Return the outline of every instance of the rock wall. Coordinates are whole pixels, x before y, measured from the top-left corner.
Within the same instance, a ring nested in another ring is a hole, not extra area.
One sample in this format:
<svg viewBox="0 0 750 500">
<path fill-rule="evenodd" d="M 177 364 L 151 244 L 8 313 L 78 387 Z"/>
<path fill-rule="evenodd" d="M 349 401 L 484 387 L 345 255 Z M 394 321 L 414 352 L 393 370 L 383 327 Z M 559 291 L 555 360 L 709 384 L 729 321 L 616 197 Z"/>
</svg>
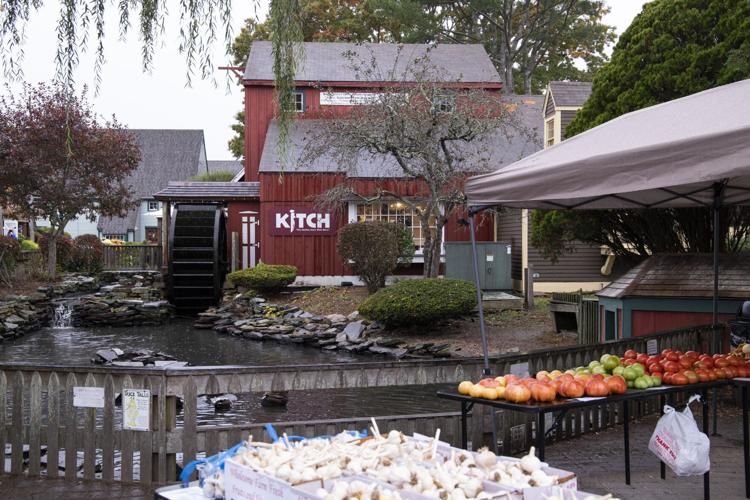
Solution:
<svg viewBox="0 0 750 500">
<path fill-rule="evenodd" d="M 161 272 L 157 271 L 107 271 L 100 273 L 99 278 L 102 283 L 101 291 L 106 293 L 110 297 L 116 299 L 138 299 L 148 301 L 157 301 L 165 298 L 165 288 Z"/>
<path fill-rule="evenodd" d="M 222 305 L 200 314 L 195 324 L 197 328 L 213 329 L 218 332 L 258 341 L 270 340 L 279 342 L 303 344 L 327 350 L 345 350 L 353 353 L 386 355 L 398 358 L 413 357 L 450 357 L 451 353 L 449 344 L 410 344 L 401 340 L 384 338 L 381 334 L 383 329 L 381 324 L 363 319 L 355 312 L 347 316 L 336 314 L 320 316 L 306 312 L 294 306 L 267 303 L 264 299 L 243 294 L 238 294 L 225 298 Z"/>
<path fill-rule="evenodd" d="M 72 321 L 74 326 L 88 326 L 92 325 L 120 327 L 162 324 L 170 319 L 174 314 L 173 307 L 165 300 L 148 301 L 140 299 L 128 299 L 116 298 L 104 293 L 87 296 L 72 306 Z"/>
<path fill-rule="evenodd" d="M 6 301 L 0 302 L 0 340 L 16 338 L 30 332 L 47 325 L 51 319 L 52 311 L 48 300 L 43 295 L 41 298 L 38 296 L 34 298 L 26 297 L 17 297 Z"/>
</svg>

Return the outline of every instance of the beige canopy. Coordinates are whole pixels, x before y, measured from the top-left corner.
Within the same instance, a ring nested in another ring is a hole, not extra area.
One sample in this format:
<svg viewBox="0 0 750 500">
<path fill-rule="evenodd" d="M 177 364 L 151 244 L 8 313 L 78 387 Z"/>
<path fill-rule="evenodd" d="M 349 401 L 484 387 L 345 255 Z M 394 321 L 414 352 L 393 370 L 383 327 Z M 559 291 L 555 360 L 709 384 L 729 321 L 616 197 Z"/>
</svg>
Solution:
<svg viewBox="0 0 750 500">
<path fill-rule="evenodd" d="M 465 191 L 469 203 L 472 207 L 495 205 L 515 207 L 552 209 L 561 208 L 586 209 L 651 208 L 711 206 L 718 188 L 722 205 L 750 205 L 750 80 L 744 80 L 626 114 L 491 173 L 472 177 L 467 181 Z"/>
</svg>

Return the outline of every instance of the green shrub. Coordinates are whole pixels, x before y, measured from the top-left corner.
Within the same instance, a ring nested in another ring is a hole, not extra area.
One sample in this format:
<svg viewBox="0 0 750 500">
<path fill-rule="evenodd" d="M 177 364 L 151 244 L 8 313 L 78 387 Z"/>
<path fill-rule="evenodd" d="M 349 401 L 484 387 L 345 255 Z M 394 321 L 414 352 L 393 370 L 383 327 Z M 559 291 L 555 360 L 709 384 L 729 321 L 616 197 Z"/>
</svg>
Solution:
<svg viewBox="0 0 750 500">
<path fill-rule="evenodd" d="M 337 252 L 345 262 L 349 263 L 354 271 L 366 285 L 369 292 L 374 293 L 379 289 L 385 286 L 386 277 L 394 271 L 398 263 L 399 253 L 399 242 L 396 235 L 395 225 L 382 222 L 360 222 L 345 225 L 339 230 L 337 244 Z"/>
<path fill-rule="evenodd" d="M 470 313 L 477 305 L 476 296 L 476 287 L 471 283 L 466 281 L 451 279 L 428 278 L 402 281 L 381 290 L 367 298 L 359 307 L 358 311 L 364 316 L 370 319 L 379 321 L 389 326 L 396 326 L 428 323 L 445 318 L 459 316 Z"/>
<path fill-rule="evenodd" d="M 254 268 L 241 270 L 230 274 L 227 277 L 232 285 L 265 292 L 273 292 L 278 291 L 293 283 L 296 278 L 298 269 L 294 266 L 286 265 L 271 265 L 260 263 Z"/>
<path fill-rule="evenodd" d="M 68 271 L 83 272 L 91 274 L 100 272 L 103 267 L 103 244 L 97 236 L 89 234 L 78 236 L 74 241 L 73 253 L 67 267 Z"/>
<path fill-rule="evenodd" d="M 34 251 L 39 250 L 39 245 L 33 241 L 28 239 L 24 239 L 20 241 L 21 245 L 21 250 L 28 251 Z"/>
</svg>

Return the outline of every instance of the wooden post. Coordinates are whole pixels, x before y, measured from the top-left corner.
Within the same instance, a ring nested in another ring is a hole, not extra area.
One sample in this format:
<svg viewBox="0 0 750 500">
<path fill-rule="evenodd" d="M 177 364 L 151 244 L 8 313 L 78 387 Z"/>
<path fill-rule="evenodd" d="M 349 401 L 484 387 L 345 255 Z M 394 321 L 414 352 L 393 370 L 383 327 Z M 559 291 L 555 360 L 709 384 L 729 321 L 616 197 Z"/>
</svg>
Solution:
<svg viewBox="0 0 750 500">
<path fill-rule="evenodd" d="M 529 265 L 526 271 L 527 272 L 526 281 L 526 297 L 527 307 L 531 310 L 534 306 L 534 273 L 533 264 L 529 264 Z"/>
<path fill-rule="evenodd" d="M 239 237 L 238 232 L 234 231 L 231 234 L 231 272 L 234 272 L 238 270 L 239 252 Z"/>
<path fill-rule="evenodd" d="M 166 402 L 165 415 L 166 429 L 167 433 L 174 431 L 176 429 L 177 409 L 177 396 L 166 396 Z M 166 453 L 166 481 L 169 482 L 176 480 L 176 454 L 172 453 Z M 162 444 L 166 447 L 166 442 Z"/>
<path fill-rule="evenodd" d="M 162 261 L 163 273 L 166 273 L 169 265 L 169 235 L 171 224 L 171 211 L 170 213 L 171 204 L 168 200 L 162 203 L 162 228 L 161 232 L 162 254 Z"/>
</svg>

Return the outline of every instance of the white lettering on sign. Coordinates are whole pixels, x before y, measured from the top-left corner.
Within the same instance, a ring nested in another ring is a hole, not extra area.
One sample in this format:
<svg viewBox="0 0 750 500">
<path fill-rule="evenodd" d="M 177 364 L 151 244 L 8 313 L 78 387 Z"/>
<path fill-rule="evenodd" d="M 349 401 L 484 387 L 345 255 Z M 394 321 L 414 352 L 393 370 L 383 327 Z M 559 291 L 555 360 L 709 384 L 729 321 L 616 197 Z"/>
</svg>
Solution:
<svg viewBox="0 0 750 500">
<path fill-rule="evenodd" d="M 317 230 L 327 230 L 331 228 L 331 221 L 330 214 L 296 212 L 291 208 L 287 213 L 276 213 L 275 222 L 276 229 L 285 229 L 292 233 L 296 231 Z"/>
<path fill-rule="evenodd" d="M 100 387 L 73 387 L 73 407 L 99 408 L 104 408 L 104 388 Z"/>
<path fill-rule="evenodd" d="M 382 95 L 378 93 L 356 92 L 322 92 L 320 95 L 320 105 L 325 106 L 341 106 L 362 105 L 374 103 Z"/>
</svg>

